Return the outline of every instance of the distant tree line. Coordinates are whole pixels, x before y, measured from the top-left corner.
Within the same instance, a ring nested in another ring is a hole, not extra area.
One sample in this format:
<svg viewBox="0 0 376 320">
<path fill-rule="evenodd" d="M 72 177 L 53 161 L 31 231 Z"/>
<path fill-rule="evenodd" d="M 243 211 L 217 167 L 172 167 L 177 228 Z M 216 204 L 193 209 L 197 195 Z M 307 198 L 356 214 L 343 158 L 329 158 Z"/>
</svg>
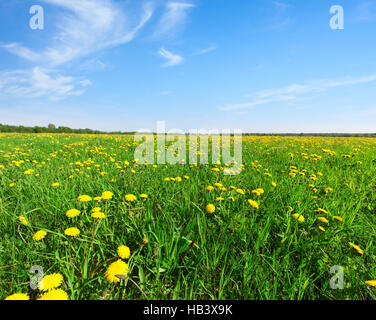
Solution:
<svg viewBox="0 0 376 320">
<path fill-rule="evenodd" d="M 84 129 L 73 129 L 68 127 L 62 126 L 57 127 L 53 124 L 50 124 L 46 127 L 36 126 L 32 127 L 24 126 L 5 125 L 0 123 L 0 132 L 5 133 L 64 133 L 91 134 L 129 134 L 133 132 L 119 132 L 121 131 L 113 132 L 105 132 L 97 130 L 93 130 L 88 128 Z"/>
<path fill-rule="evenodd" d="M 133 134 L 136 132 L 123 132 L 119 131 L 109 132 L 105 132 L 97 130 L 93 130 L 88 128 L 84 129 L 74 129 L 67 127 L 61 126 L 57 127 L 53 124 L 49 124 L 47 127 L 35 126 L 33 127 L 8 125 L 0 124 L 0 132 L 5 133 L 66 133 L 73 134 L 71 133 L 82 134 Z M 312 136 L 335 137 L 376 137 L 376 133 L 277 133 L 279 134 L 271 133 L 243 133 L 243 136 Z"/>
</svg>

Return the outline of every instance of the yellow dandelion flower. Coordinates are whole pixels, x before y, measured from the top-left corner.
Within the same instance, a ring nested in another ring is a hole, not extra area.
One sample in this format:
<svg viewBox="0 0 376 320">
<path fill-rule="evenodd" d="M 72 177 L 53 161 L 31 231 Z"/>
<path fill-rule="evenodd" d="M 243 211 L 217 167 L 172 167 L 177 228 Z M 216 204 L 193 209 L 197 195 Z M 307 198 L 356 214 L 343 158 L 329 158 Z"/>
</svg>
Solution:
<svg viewBox="0 0 376 320">
<path fill-rule="evenodd" d="M 41 231 L 37 231 L 33 236 L 33 240 L 38 241 L 42 240 L 47 234 L 47 232 L 43 230 L 39 230 Z"/>
<path fill-rule="evenodd" d="M 28 225 L 28 221 L 27 220 L 24 216 L 20 216 L 19 219 L 22 224 L 27 225 Z"/>
<path fill-rule="evenodd" d="M 211 213 L 211 214 L 215 212 L 215 206 L 212 204 L 208 204 L 206 207 L 206 211 L 209 213 Z"/>
<path fill-rule="evenodd" d="M 329 222 L 326 218 L 322 217 L 319 217 L 316 219 L 324 223 L 329 223 Z"/>
<path fill-rule="evenodd" d="M 333 218 L 341 222 L 344 220 L 339 216 L 333 216 Z"/>
<path fill-rule="evenodd" d="M 71 209 L 66 212 L 66 216 L 70 218 L 73 218 L 79 215 L 80 213 L 80 211 L 76 209 Z"/>
<path fill-rule="evenodd" d="M 242 189 L 236 189 L 236 192 L 241 195 L 244 195 L 245 193 L 246 192 Z"/>
<path fill-rule="evenodd" d="M 299 221 L 297 222 L 304 222 L 305 220 L 304 216 L 298 213 L 296 213 L 292 215 L 293 218 L 297 220 Z"/>
<path fill-rule="evenodd" d="M 376 287 L 376 280 L 368 280 L 370 281 L 365 281 L 365 284 L 370 285 L 368 286 Z"/>
<path fill-rule="evenodd" d="M 205 189 L 210 192 L 211 191 L 215 188 L 213 186 L 209 186 Z"/>
<path fill-rule="evenodd" d="M 17 184 L 14 183 L 10 183 L 9 186 L 11 188 L 12 188 Z"/>
<path fill-rule="evenodd" d="M 91 214 L 92 218 L 99 220 L 106 218 L 106 216 L 103 212 L 97 211 L 95 212 L 94 212 Z"/>
<path fill-rule="evenodd" d="M 92 200 L 92 198 L 90 196 L 86 195 L 80 195 L 77 199 L 78 201 L 83 202 L 88 202 Z"/>
<path fill-rule="evenodd" d="M 69 228 L 64 231 L 65 235 L 72 237 L 75 237 L 79 235 L 80 234 L 80 230 L 74 227 L 70 227 L 72 228 Z"/>
<path fill-rule="evenodd" d="M 130 251 L 129 247 L 125 246 L 126 245 L 122 245 L 118 247 L 117 252 L 119 256 L 123 259 L 128 259 L 130 256 Z"/>
<path fill-rule="evenodd" d="M 113 192 L 109 191 L 104 191 L 101 196 L 102 199 L 104 200 L 108 200 L 112 199 L 113 195 Z"/>
<path fill-rule="evenodd" d="M 127 194 L 125 197 L 125 200 L 128 202 L 133 202 L 137 200 L 137 197 L 135 195 L 131 194 Z"/>
<path fill-rule="evenodd" d="M 100 207 L 96 207 L 91 210 L 92 213 L 96 212 L 100 212 L 102 209 Z"/>
<path fill-rule="evenodd" d="M 43 277 L 43 278 L 38 284 L 38 286 L 39 290 L 44 291 L 51 290 L 49 289 L 54 289 L 58 287 L 62 284 L 63 280 L 63 276 L 62 275 L 58 273 L 54 273 L 54 274 L 47 275 Z"/>
<path fill-rule="evenodd" d="M 328 214 L 328 213 L 325 209 L 319 208 L 316 210 L 315 211 L 315 212 L 321 214 L 321 213 Z"/>
<path fill-rule="evenodd" d="M 142 194 L 141 193 L 140 198 L 145 199 L 149 198 L 148 197 L 148 195 L 146 194 Z"/>
<path fill-rule="evenodd" d="M 27 294 L 21 293 L 17 293 L 13 294 L 5 298 L 4 300 L 30 300 L 29 296 Z"/>
<path fill-rule="evenodd" d="M 39 298 L 36 300 L 69 300 L 68 294 L 63 290 L 61 289 L 54 289 L 45 293 Z"/>
<path fill-rule="evenodd" d="M 260 208 L 259 207 L 259 205 L 256 201 L 249 199 L 248 202 L 251 206 L 252 207 L 256 209 Z"/>
<path fill-rule="evenodd" d="M 273 182 L 271 183 L 273 187 L 276 187 L 277 185 L 277 183 L 275 182 Z"/>
<path fill-rule="evenodd" d="M 362 255 L 364 252 L 360 247 L 353 243 L 349 242 L 349 245 L 353 248 L 360 254 Z"/>
<path fill-rule="evenodd" d="M 324 232 L 326 231 L 324 227 L 320 226 L 319 225 L 319 229 Z"/>
<path fill-rule="evenodd" d="M 218 197 L 217 196 L 216 201 L 222 201 L 225 199 L 222 197 Z"/>
<path fill-rule="evenodd" d="M 120 259 L 110 264 L 105 273 L 105 276 L 108 282 L 112 283 L 116 283 L 122 280 L 118 277 L 127 275 L 128 271 L 128 266 L 125 262 Z"/>
<path fill-rule="evenodd" d="M 52 187 L 56 187 L 55 188 L 60 186 L 60 183 L 56 182 L 52 184 Z"/>
</svg>

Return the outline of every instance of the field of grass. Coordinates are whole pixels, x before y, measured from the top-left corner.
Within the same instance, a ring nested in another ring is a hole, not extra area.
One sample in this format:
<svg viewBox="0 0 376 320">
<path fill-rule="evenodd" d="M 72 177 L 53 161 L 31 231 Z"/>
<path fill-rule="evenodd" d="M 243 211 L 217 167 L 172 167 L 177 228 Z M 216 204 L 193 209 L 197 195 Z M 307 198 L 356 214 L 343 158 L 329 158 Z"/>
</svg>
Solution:
<svg viewBox="0 0 376 320">
<path fill-rule="evenodd" d="M 200 165 L 138 165 L 134 160 L 135 143 L 132 136 L 41 134 L 0 134 L 0 299 L 16 293 L 28 294 L 31 300 L 48 293 L 57 298 L 83 299 L 376 299 L 375 283 L 370 281 L 376 279 L 375 247 L 376 223 L 376 138 L 272 137 L 243 137 L 243 171 L 238 175 L 223 175 L 224 164 Z M 59 274 L 49 278 L 35 290 L 30 289 L 30 278 L 37 275 L 29 272 L 32 266 L 42 266 L 44 275 Z M 329 270 L 334 266 L 342 266 L 344 271 L 343 289 L 332 290 L 329 283 L 334 275 Z M 80 213 L 75 217 L 67 217 L 67 211 L 76 208 Z M 71 227 L 77 228 L 81 233 L 68 235 L 64 232 Z M 64 291 L 52 291 L 56 286 Z M 92 216 L 94 207 L 98 212 Z"/>
</svg>

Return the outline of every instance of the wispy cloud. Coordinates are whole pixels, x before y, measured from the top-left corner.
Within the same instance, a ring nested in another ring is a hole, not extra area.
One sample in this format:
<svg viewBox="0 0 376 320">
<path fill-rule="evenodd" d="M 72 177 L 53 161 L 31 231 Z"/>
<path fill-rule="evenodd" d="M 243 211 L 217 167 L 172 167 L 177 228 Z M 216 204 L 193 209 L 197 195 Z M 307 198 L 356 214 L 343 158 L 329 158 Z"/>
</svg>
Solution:
<svg viewBox="0 0 376 320">
<path fill-rule="evenodd" d="M 153 38 L 158 38 L 167 35 L 171 36 L 175 35 L 180 28 L 185 24 L 188 14 L 189 10 L 196 6 L 192 4 L 187 2 L 168 2 L 166 5 L 165 11 L 161 18 L 153 35 Z"/>
<path fill-rule="evenodd" d="M 355 22 L 368 22 L 376 20 L 376 4 L 374 0 L 364 0 L 359 2 L 358 6 L 353 11 L 353 19 L 351 19 Z"/>
<path fill-rule="evenodd" d="M 210 45 L 210 46 L 204 49 L 198 51 L 193 54 L 194 55 L 200 55 L 208 53 L 217 49 L 217 46 L 215 45 Z"/>
<path fill-rule="evenodd" d="M 270 89 L 262 91 L 246 96 L 253 99 L 249 102 L 234 104 L 230 104 L 220 108 L 220 110 L 225 111 L 248 109 L 254 108 L 260 105 L 262 105 L 280 102 L 289 102 L 304 98 L 304 96 L 308 94 L 327 91 L 333 88 L 348 86 L 372 82 L 376 82 L 376 74 L 368 76 L 356 78 L 350 77 L 337 80 L 324 80 L 314 81 L 307 84 L 294 84 L 278 89 Z"/>
<path fill-rule="evenodd" d="M 184 60 L 182 56 L 175 54 L 163 48 L 161 48 L 158 53 L 161 57 L 165 58 L 168 61 L 162 66 L 169 67 L 175 66 L 183 62 L 183 60 Z"/>
<path fill-rule="evenodd" d="M 114 46 L 126 43 L 134 39 L 136 34 L 149 20 L 153 13 L 153 8 L 150 4 L 145 2 L 143 6 L 137 22 L 131 24 L 124 11 L 115 1 L 109 0 L 41 0 L 48 4 L 55 5 L 67 10 L 60 14 L 57 18 L 58 34 L 51 34 L 51 45 L 47 46 L 41 52 L 34 51 L 18 43 L 9 43 L 2 46 L 4 49 L 25 59 L 45 65 L 54 66 L 58 66 L 78 58 L 86 56 L 103 49 Z"/>
<path fill-rule="evenodd" d="M 264 28 L 265 31 L 280 30 L 285 29 L 291 25 L 292 25 L 294 21 L 293 20 L 289 15 L 288 17 L 289 12 L 295 7 L 293 5 L 280 1 L 271 1 L 270 3 L 272 7 L 272 17 L 269 21 L 268 25 Z"/>
<path fill-rule="evenodd" d="M 0 97 L 25 98 L 36 98 L 47 97 L 50 101 L 55 101 L 63 99 L 69 96 L 77 96 L 84 93 L 84 88 L 91 85 L 91 81 L 86 79 L 80 81 L 72 77 L 63 76 L 53 71 L 36 67 L 30 70 L 23 70 L 0 72 Z"/>
<path fill-rule="evenodd" d="M 172 93 L 169 91 L 162 91 L 158 93 L 158 95 L 163 96 L 169 95 Z"/>
</svg>

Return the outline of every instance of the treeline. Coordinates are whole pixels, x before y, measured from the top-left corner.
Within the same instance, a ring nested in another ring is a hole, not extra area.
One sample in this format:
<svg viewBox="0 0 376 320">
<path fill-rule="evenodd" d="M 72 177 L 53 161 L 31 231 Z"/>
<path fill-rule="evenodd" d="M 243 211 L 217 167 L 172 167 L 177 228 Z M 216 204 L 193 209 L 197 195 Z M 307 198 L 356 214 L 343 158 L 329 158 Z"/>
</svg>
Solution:
<svg viewBox="0 0 376 320">
<path fill-rule="evenodd" d="M 36 126 L 32 127 L 24 126 L 20 126 L 8 125 L 0 124 L 0 132 L 5 133 L 67 133 L 72 134 L 70 133 L 83 134 L 129 134 L 133 132 L 119 132 L 121 131 L 113 132 L 105 132 L 97 130 L 93 130 L 88 128 L 84 129 L 74 129 L 67 127 L 61 126 L 57 127 L 53 124 L 50 124 L 46 127 Z"/>
<path fill-rule="evenodd" d="M 71 133 L 80 134 L 112 134 L 116 135 L 123 134 L 133 134 L 136 132 L 123 132 L 119 131 L 109 132 L 105 132 L 97 130 L 93 130 L 88 128 L 84 129 L 74 129 L 67 127 L 61 126 L 57 127 L 53 124 L 49 124 L 47 127 L 35 126 L 33 127 L 8 125 L 0 124 L 0 133 L 66 133 L 73 134 Z M 277 133 L 279 134 L 271 133 L 243 133 L 242 136 L 306 136 L 339 137 L 376 137 L 376 133 Z"/>
</svg>

